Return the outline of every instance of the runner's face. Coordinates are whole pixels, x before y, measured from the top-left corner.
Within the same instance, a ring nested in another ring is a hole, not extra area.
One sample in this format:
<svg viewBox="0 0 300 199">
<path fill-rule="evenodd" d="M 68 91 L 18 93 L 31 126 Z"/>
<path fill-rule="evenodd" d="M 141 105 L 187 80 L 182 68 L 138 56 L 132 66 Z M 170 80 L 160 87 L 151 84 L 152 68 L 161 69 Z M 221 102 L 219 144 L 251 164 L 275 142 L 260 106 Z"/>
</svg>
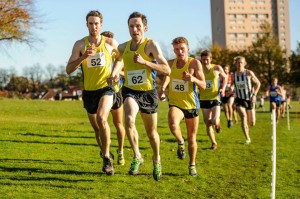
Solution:
<svg viewBox="0 0 300 199">
<path fill-rule="evenodd" d="M 244 59 L 238 59 L 236 62 L 237 69 L 239 70 L 243 70 L 246 63 Z"/>
<path fill-rule="evenodd" d="M 131 36 L 133 40 L 139 40 L 143 38 L 144 37 L 144 33 L 146 30 L 146 26 L 144 26 L 143 22 L 142 24 L 142 19 L 140 18 L 131 18 L 129 21 L 128 27 L 129 27 L 130 36 Z"/>
<path fill-rule="evenodd" d="M 174 44 L 173 47 L 174 52 L 177 58 L 177 59 L 181 60 L 185 60 L 188 56 L 189 48 L 185 43 L 181 43 L 179 44 Z"/>
<path fill-rule="evenodd" d="M 87 25 L 89 32 L 90 36 L 96 36 L 100 34 L 101 26 L 102 28 L 102 22 L 101 24 L 100 19 L 99 17 L 91 16 L 88 18 Z"/>
<path fill-rule="evenodd" d="M 211 61 L 211 57 L 207 56 L 202 56 L 201 59 L 201 63 L 205 66 L 206 66 L 210 65 Z"/>
<path fill-rule="evenodd" d="M 224 67 L 224 71 L 227 75 L 229 72 L 229 68 L 228 67 Z"/>
</svg>

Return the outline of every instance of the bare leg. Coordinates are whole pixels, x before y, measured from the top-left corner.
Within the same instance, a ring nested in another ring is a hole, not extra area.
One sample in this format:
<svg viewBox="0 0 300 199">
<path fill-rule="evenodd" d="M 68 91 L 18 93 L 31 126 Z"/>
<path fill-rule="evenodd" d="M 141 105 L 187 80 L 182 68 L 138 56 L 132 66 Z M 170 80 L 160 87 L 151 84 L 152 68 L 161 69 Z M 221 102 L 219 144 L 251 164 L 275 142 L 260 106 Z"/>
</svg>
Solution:
<svg viewBox="0 0 300 199">
<path fill-rule="evenodd" d="M 123 125 L 123 106 L 121 106 L 121 107 L 115 110 L 112 110 L 111 113 L 112 113 L 114 126 L 115 126 L 117 131 L 118 147 L 118 152 L 123 154 L 124 143 L 125 135 L 125 129 Z"/>
<path fill-rule="evenodd" d="M 99 147 L 100 151 L 102 151 L 102 145 L 100 136 L 100 132 L 99 127 L 97 123 L 96 116 L 96 114 L 89 114 L 88 112 L 88 116 L 90 123 L 94 130 L 96 140 Z"/>
<path fill-rule="evenodd" d="M 107 119 L 111 108 L 113 103 L 113 95 L 104 95 L 100 100 L 97 112 L 97 121 L 100 131 L 100 136 L 102 144 L 103 152 L 104 156 L 109 157 L 110 139 L 110 128 Z"/>
<path fill-rule="evenodd" d="M 196 138 L 198 127 L 199 122 L 199 118 L 197 117 L 194 118 L 186 119 L 185 118 L 187 130 L 188 142 L 188 148 L 190 160 L 189 163 L 191 165 L 195 165 L 196 163 L 197 144 Z"/>
<path fill-rule="evenodd" d="M 211 109 L 202 109 L 202 111 L 204 122 L 206 126 L 207 135 L 208 135 L 210 139 L 212 144 L 217 144 L 216 139 L 215 141 L 215 136 L 214 131 L 212 126 L 211 117 Z"/>
<path fill-rule="evenodd" d="M 244 107 L 240 106 L 237 107 L 237 112 L 239 113 L 241 121 L 241 125 L 244 135 L 248 141 L 249 139 L 250 141 L 249 130 L 247 118 L 247 116 L 246 109 Z"/>
<path fill-rule="evenodd" d="M 157 113 L 149 114 L 141 113 L 141 116 L 143 120 L 146 132 L 150 142 L 153 152 L 153 162 L 158 163 L 160 163 L 160 153 L 159 155 L 160 149 L 160 140 L 159 135 L 157 131 Z"/>
<path fill-rule="evenodd" d="M 141 158 L 141 155 L 139 149 L 139 145 L 138 140 L 139 142 L 139 137 L 138 133 L 136 129 L 135 122 L 137 114 L 139 110 L 138 104 L 135 101 L 135 100 L 130 97 L 127 97 L 124 102 L 125 112 L 125 130 L 130 143 L 135 157 L 140 158 Z"/>
<path fill-rule="evenodd" d="M 179 108 L 175 107 L 171 107 L 169 108 L 168 117 L 168 122 L 171 133 L 174 135 L 178 143 L 182 143 L 184 141 L 182 135 L 180 127 L 180 123 L 183 117 L 184 117 L 183 113 Z"/>
</svg>

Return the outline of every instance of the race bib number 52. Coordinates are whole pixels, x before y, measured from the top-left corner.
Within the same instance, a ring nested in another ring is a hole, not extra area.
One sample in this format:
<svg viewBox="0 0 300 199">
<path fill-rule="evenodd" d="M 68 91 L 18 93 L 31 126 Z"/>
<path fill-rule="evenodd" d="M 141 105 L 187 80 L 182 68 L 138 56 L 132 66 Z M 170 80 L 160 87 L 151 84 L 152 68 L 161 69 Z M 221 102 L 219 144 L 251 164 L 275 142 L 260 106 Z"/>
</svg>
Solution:
<svg viewBox="0 0 300 199">
<path fill-rule="evenodd" d="M 105 66 L 105 56 L 103 52 L 98 52 L 100 53 L 95 53 L 95 54 L 87 58 L 87 67 L 90 68 L 94 67 Z"/>
<path fill-rule="evenodd" d="M 130 84 L 130 86 L 143 84 L 147 82 L 147 74 L 146 69 L 143 69 L 141 70 L 128 71 L 127 73 L 128 83 L 129 86 Z"/>
</svg>

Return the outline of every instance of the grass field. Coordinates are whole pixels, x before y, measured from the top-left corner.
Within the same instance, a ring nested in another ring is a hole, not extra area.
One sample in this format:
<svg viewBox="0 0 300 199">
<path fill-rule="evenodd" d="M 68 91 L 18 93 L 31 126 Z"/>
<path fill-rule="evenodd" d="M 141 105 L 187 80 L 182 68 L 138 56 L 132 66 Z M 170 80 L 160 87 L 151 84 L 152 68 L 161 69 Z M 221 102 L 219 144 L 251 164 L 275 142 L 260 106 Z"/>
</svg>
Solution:
<svg viewBox="0 0 300 199">
<path fill-rule="evenodd" d="M 197 162 L 198 177 L 192 177 L 188 175 L 188 156 L 183 160 L 179 160 L 176 155 L 177 145 L 176 141 L 168 129 L 167 120 L 168 107 L 166 102 L 160 103 L 158 129 L 161 139 L 161 154 L 163 170 L 163 177 L 159 182 L 153 180 L 151 159 L 152 151 L 139 116 L 136 124 L 140 137 L 140 147 L 145 163 L 140 168 L 140 174 L 136 176 L 127 175 L 132 157 L 132 153 L 127 137 L 125 141 L 125 154 L 126 162 L 125 166 L 114 165 L 116 172 L 114 176 L 107 176 L 101 172 L 102 162 L 99 157 L 99 151 L 91 128 L 81 101 L 51 101 L 13 100 L 1 99 L 0 107 L 0 198 L 7 198 L 166 198 L 248 198 L 270 198 L 272 178 L 271 174 L 272 168 L 271 156 L 272 146 L 272 130 L 269 112 L 257 112 L 257 126 L 249 128 L 252 141 L 251 145 L 244 145 L 245 139 L 241 130 L 240 123 L 228 130 L 223 112 L 221 118 L 223 126 L 222 132 L 217 135 L 218 148 L 215 152 L 209 149 L 211 145 L 206 134 L 201 114 L 197 140 L 198 145 Z M 294 102 L 291 114 L 291 130 L 288 132 L 286 119 L 281 119 L 277 129 L 277 165 L 276 198 L 283 199 L 289 198 L 294 199 L 300 198 L 300 118 L 295 111 L 300 102 Z M 116 155 L 117 143 L 115 129 L 111 124 L 112 136 L 111 151 Z M 183 123 L 181 129 L 185 129 Z M 265 103 L 266 108 L 269 103 Z"/>
</svg>

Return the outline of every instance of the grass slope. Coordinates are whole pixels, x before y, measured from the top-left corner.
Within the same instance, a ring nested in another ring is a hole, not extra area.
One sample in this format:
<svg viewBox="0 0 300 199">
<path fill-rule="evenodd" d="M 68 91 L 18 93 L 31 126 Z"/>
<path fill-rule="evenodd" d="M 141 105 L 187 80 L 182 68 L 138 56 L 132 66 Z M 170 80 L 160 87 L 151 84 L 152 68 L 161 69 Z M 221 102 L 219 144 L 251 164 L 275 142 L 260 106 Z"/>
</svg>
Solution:
<svg viewBox="0 0 300 199">
<path fill-rule="evenodd" d="M 215 151 L 210 150 L 210 142 L 206 133 L 201 114 L 197 139 L 198 143 L 197 164 L 198 176 L 194 178 L 188 175 L 188 156 L 183 160 L 179 160 L 176 155 L 177 145 L 176 141 L 169 131 L 167 121 L 168 104 L 161 101 L 159 109 L 158 129 L 161 140 L 161 154 L 163 169 L 163 178 L 157 182 L 153 180 L 152 173 L 151 148 L 139 116 L 137 120 L 137 127 L 140 137 L 140 147 L 145 163 L 141 166 L 139 175 L 131 176 L 127 174 L 132 157 L 132 152 L 127 137 L 125 141 L 125 154 L 126 162 L 125 166 L 114 165 L 116 172 L 114 176 L 107 176 L 101 172 L 102 164 L 92 129 L 80 101 L 55 101 L 11 100 L 1 99 L 0 107 L 0 198 L 7 198 L 166 198 L 270 198 L 272 164 L 271 160 L 272 148 L 270 113 L 257 112 L 257 125 L 250 128 L 252 142 L 249 146 L 243 144 L 245 140 L 241 130 L 240 123 L 228 130 L 223 112 L 221 117 L 223 128 L 221 133 L 216 135 L 219 148 Z M 281 119 L 277 129 L 277 165 L 276 198 L 300 198 L 300 136 L 299 132 L 300 127 L 298 114 L 291 112 L 291 130 L 288 132 L 286 119 Z M 111 151 L 116 154 L 117 142 L 115 129 L 111 123 L 112 136 Z M 185 124 L 182 122 L 182 129 L 186 138 Z M 293 103 L 295 109 L 300 105 Z"/>
</svg>

